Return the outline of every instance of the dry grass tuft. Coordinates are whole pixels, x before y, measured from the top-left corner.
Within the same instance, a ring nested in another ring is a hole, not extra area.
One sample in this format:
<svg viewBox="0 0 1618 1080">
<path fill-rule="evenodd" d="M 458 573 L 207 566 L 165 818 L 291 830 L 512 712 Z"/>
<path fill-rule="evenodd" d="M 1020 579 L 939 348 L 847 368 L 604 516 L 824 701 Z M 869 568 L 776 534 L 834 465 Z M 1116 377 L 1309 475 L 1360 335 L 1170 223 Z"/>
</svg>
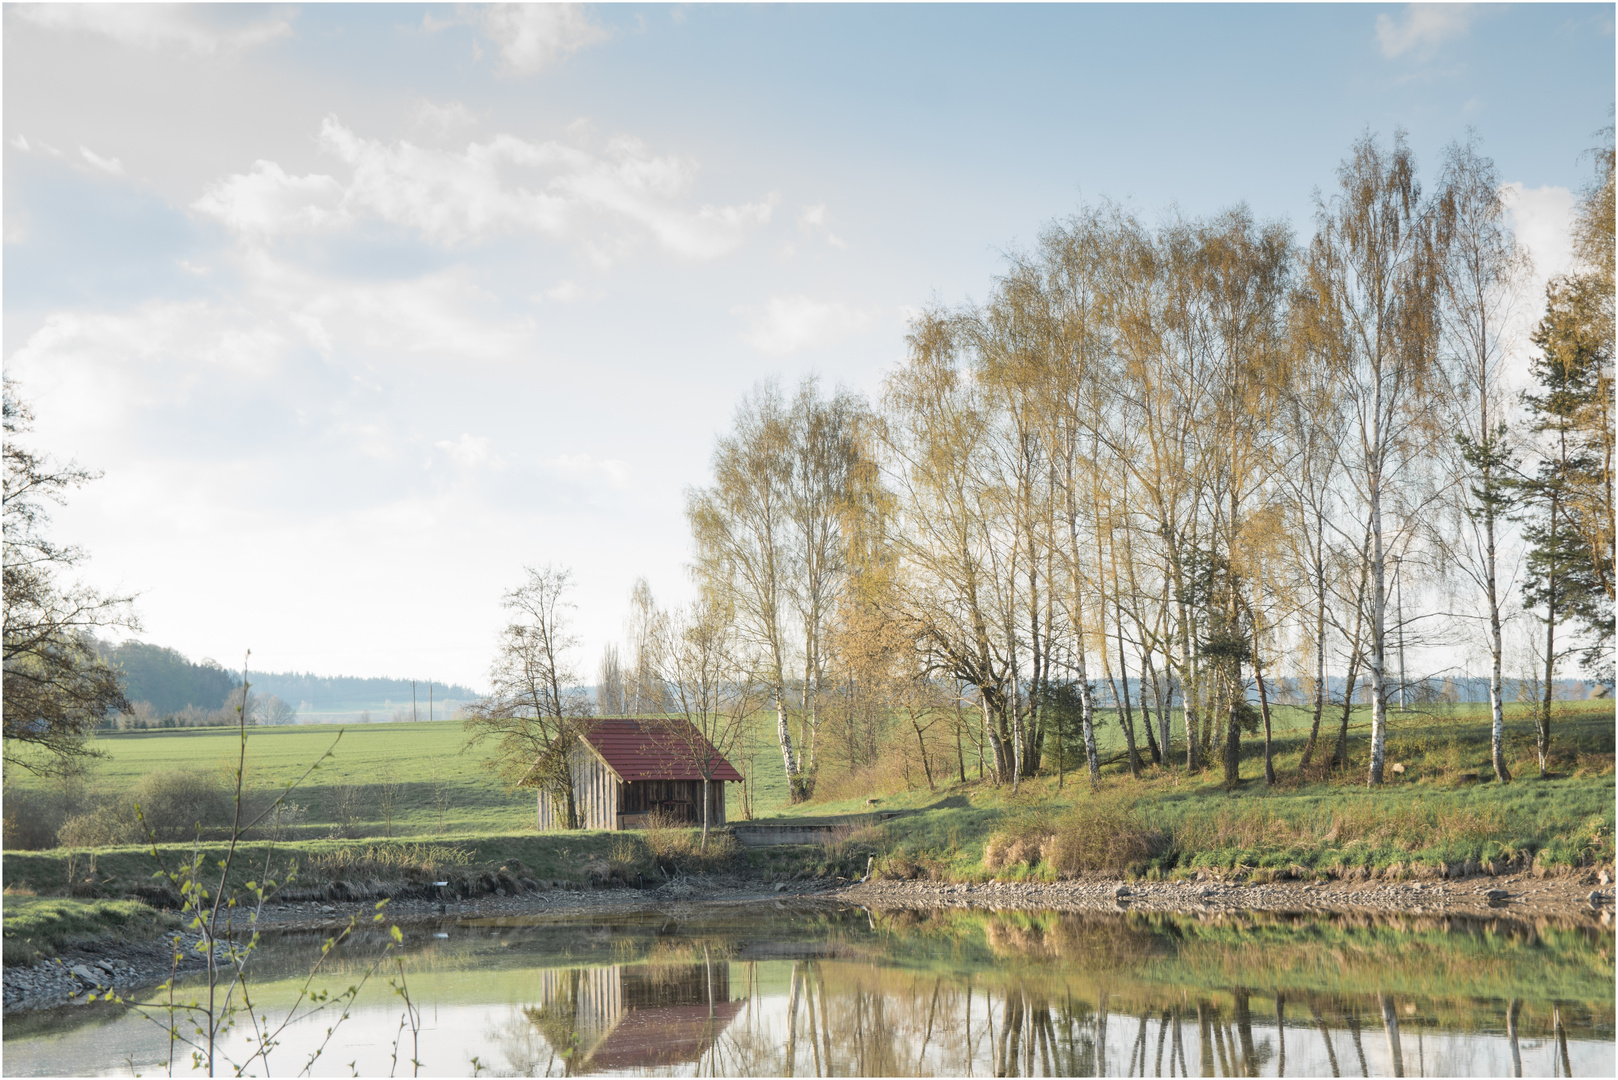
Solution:
<svg viewBox="0 0 1618 1080">
<path fill-rule="evenodd" d="M 1102 805 L 1075 810 L 1064 818 L 1055 832 L 1049 858 L 1052 869 L 1062 877 L 1099 876 L 1119 876 L 1144 873 L 1150 859 L 1166 845 L 1167 839 L 1161 831 L 1147 826 L 1144 821 L 1133 809 Z"/>
<path fill-rule="evenodd" d="M 451 871 L 470 866 L 473 861 L 472 849 L 445 845 L 411 844 L 407 845 L 375 845 L 343 848 L 311 856 L 306 866 L 317 879 L 341 880 L 375 878 L 393 879 L 430 877 L 437 878 Z"/>
<path fill-rule="evenodd" d="M 657 810 L 649 814 L 642 832 L 642 837 L 653 859 L 666 871 L 682 870 L 704 872 L 719 869 L 730 864 L 740 852 L 740 844 L 731 832 L 710 829 L 705 850 L 702 844 L 702 831 L 678 820 L 663 810 Z"/>
</svg>

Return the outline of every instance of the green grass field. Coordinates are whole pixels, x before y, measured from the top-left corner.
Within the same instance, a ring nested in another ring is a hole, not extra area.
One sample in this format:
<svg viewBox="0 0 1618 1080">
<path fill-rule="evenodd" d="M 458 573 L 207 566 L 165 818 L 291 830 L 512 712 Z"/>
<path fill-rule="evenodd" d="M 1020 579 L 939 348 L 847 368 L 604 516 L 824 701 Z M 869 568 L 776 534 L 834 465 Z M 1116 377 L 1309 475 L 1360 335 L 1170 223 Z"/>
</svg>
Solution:
<svg viewBox="0 0 1618 1080">
<path fill-rule="evenodd" d="M 876 806 L 911 813 L 858 836 L 858 849 L 746 857 L 754 869 L 770 877 L 847 870 L 868 851 L 921 859 L 954 876 L 983 877 L 983 844 L 996 831 L 1027 829 L 1091 802 L 1110 813 L 1128 813 L 1174 839 L 1163 869 L 1177 874 L 1201 867 L 1384 867 L 1396 864 L 1500 862 L 1538 855 L 1542 864 L 1582 865 L 1613 860 L 1613 705 L 1595 701 L 1558 704 L 1553 779 L 1538 780 L 1529 707 L 1513 706 L 1508 723 L 1508 757 L 1519 782 L 1500 786 L 1490 774 L 1486 705 L 1391 714 L 1388 761 L 1407 767 L 1380 791 L 1364 787 L 1368 709 L 1357 710 L 1350 732 L 1350 765 L 1339 774 L 1304 780 L 1296 767 L 1310 715 L 1302 709 L 1274 709 L 1279 785 L 1268 789 L 1261 780 L 1260 739 L 1244 739 L 1243 786 L 1229 792 L 1217 767 L 1189 777 L 1182 768 L 1148 768 L 1140 781 L 1127 777 L 1118 725 L 1105 715 L 1098 735 L 1105 764 L 1099 789 L 1092 793 L 1075 753 L 1062 780 L 1048 772 L 1022 782 L 1017 792 L 978 778 L 976 758 L 968 746 L 968 782 L 944 775 L 930 792 L 915 769 L 907 787 L 892 767 L 850 777 L 827 772 L 821 799 L 789 807 L 773 741 L 773 716 L 757 718 L 755 816 L 794 818 L 862 814 Z M 479 866 L 517 857 L 538 876 L 579 880 L 584 859 L 606 859 L 612 839 L 607 833 L 535 834 L 532 795 L 504 789 L 478 748 L 468 750 L 458 722 L 365 725 L 346 729 L 330 757 L 291 796 L 308 811 L 281 846 L 309 858 L 388 836 L 395 845 L 451 845 Z M 236 733 L 207 729 L 104 735 L 90 785 L 99 792 L 118 792 L 155 769 L 229 770 L 235 765 Z M 262 792 L 290 783 L 331 746 L 340 729 L 313 725 L 250 730 L 248 784 Z M 5 852 L 6 877 L 48 893 L 66 887 L 66 851 Z M 99 851 L 104 881 L 129 883 L 150 874 L 149 858 L 140 847 Z M 741 819 L 741 793 L 731 788 L 730 816 Z M 385 784 L 395 789 L 390 816 L 378 793 Z"/>
<path fill-rule="evenodd" d="M 289 798 L 307 810 L 293 831 L 295 835 L 411 836 L 517 832 L 531 828 L 536 818 L 533 793 L 508 790 L 495 775 L 485 747 L 466 748 L 466 733 L 458 721 L 282 726 L 249 728 L 247 769 L 248 787 L 260 792 L 277 791 L 297 779 L 329 749 L 333 752 Z M 86 786 L 101 794 L 126 790 L 148 772 L 163 769 L 209 770 L 223 777 L 233 773 L 240 743 L 234 729 L 205 728 L 101 733 L 94 744 L 105 756 L 95 760 Z M 787 789 L 777 755 L 765 744 L 756 752 L 757 812 L 775 814 L 785 807 Z M 7 778 L 25 788 L 42 788 L 42 782 L 19 770 Z M 733 784 L 729 799 L 731 817 L 740 816 L 741 797 Z M 393 786 L 390 808 L 384 787 Z M 760 717 L 760 728 L 774 725 Z"/>
</svg>

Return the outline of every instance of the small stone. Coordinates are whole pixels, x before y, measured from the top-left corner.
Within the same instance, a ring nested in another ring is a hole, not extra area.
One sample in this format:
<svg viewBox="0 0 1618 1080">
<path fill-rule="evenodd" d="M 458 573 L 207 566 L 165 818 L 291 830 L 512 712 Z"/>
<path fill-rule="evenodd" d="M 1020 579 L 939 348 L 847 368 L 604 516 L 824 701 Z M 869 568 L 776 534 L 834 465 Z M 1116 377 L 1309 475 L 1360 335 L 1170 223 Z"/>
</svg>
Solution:
<svg viewBox="0 0 1618 1080">
<path fill-rule="evenodd" d="M 1113 895 L 1117 898 L 1125 898 L 1132 895 L 1132 891 L 1127 885 L 1120 885 L 1115 890 Z"/>
<path fill-rule="evenodd" d="M 774 887 L 774 891 L 779 893 L 785 891 L 787 887 L 785 883 L 777 883 Z"/>
<path fill-rule="evenodd" d="M 69 969 L 72 975 L 84 981 L 92 984 L 97 982 L 99 974 L 85 965 L 75 965 Z"/>
<path fill-rule="evenodd" d="M 1598 873 L 1598 882 L 1604 886 L 1609 884 L 1612 882 L 1612 878 L 1607 871 L 1604 869 Z"/>
<path fill-rule="evenodd" d="M 1508 900 L 1510 895 L 1505 889 L 1489 889 L 1485 895 L 1487 900 L 1493 902 Z"/>
<path fill-rule="evenodd" d="M 1595 908 L 1602 908 L 1604 897 L 1599 891 L 1593 891 L 1588 895 L 1588 900 L 1591 906 Z"/>
<path fill-rule="evenodd" d="M 1403 775 L 1407 769 L 1403 763 L 1394 763 L 1391 769 L 1392 772 L 1397 775 Z"/>
</svg>

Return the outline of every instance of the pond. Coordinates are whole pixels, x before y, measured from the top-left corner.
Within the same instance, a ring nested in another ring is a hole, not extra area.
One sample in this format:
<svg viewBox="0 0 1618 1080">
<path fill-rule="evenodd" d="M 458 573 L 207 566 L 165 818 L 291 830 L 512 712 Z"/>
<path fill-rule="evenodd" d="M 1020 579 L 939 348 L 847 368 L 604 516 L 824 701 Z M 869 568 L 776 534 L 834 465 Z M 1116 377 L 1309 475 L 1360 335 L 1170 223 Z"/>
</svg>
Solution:
<svg viewBox="0 0 1618 1080">
<path fill-rule="evenodd" d="M 649 1075 L 1613 1076 L 1614 1068 L 1614 937 L 1606 929 L 1414 916 L 1183 915 L 873 910 L 839 903 L 765 901 L 567 918 L 472 919 L 404 925 L 404 945 L 362 986 L 342 1024 L 339 1005 L 300 1009 L 271 1052 L 272 1071 L 341 1075 L 419 1075 Z M 7 1022 L 4 1045 L 5 1075 L 157 1074 L 172 1066 L 164 1029 L 133 1011 L 85 1005 Z M 283 1016 L 320 950 L 317 936 L 286 934 L 270 938 L 254 963 L 255 1014 Z M 336 993 L 357 982 L 382 954 L 387 937 L 376 931 L 326 959 L 313 984 Z M 254 1027 L 243 1019 L 220 1041 L 218 1073 L 252 1054 Z M 402 975 L 419 1018 L 414 1033 L 396 987 Z M 192 1071 L 187 1049 L 174 1050 L 173 1070 Z"/>
</svg>

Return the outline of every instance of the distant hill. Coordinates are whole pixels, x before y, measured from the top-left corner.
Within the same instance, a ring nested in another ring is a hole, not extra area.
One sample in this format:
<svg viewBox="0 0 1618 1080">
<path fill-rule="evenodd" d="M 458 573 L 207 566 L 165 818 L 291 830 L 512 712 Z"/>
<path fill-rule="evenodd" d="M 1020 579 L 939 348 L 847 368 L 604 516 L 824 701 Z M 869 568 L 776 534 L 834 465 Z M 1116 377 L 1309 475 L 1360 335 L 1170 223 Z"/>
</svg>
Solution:
<svg viewBox="0 0 1618 1080">
<path fill-rule="evenodd" d="M 126 695 L 131 702 L 149 702 L 158 716 L 176 715 L 189 707 L 212 710 L 220 707 L 230 693 L 240 685 L 240 677 L 210 660 L 194 663 L 176 650 L 137 641 L 130 641 L 115 646 L 98 642 L 98 651 L 108 662 L 123 672 L 126 688 Z"/>
<path fill-rule="evenodd" d="M 229 695 L 240 689 L 241 676 L 207 659 L 195 663 L 174 649 L 138 641 L 116 644 L 97 642 L 98 653 L 123 672 L 128 700 L 149 703 L 155 717 L 168 717 L 190 710 L 218 710 Z M 339 719 L 350 720 L 369 719 L 380 721 L 410 717 L 412 690 L 410 679 L 330 676 L 290 672 L 277 673 L 248 671 L 248 680 L 257 699 L 274 696 L 297 710 L 299 720 Z M 449 719 L 457 707 L 478 699 L 478 692 L 462 685 L 416 680 L 417 717 L 426 720 L 429 715 L 429 685 L 434 719 Z"/>
</svg>

